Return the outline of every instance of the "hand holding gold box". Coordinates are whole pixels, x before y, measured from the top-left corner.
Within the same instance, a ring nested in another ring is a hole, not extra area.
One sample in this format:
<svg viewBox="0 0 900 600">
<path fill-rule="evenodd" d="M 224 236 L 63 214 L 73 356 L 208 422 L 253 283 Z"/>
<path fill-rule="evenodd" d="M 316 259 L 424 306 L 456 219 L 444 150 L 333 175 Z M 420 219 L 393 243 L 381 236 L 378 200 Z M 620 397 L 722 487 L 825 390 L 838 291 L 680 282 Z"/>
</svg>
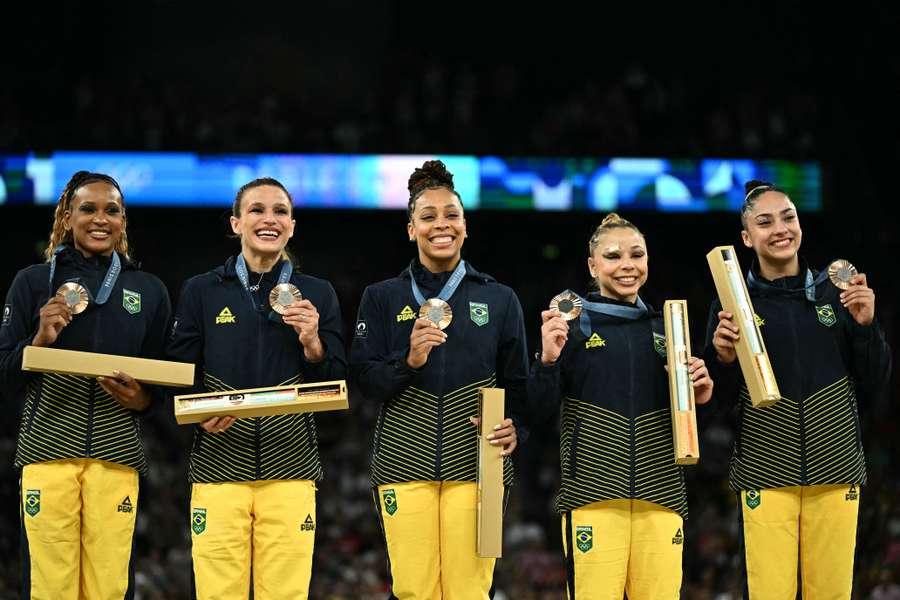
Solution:
<svg viewBox="0 0 900 600">
<path fill-rule="evenodd" d="M 479 392 L 478 429 L 477 512 L 476 520 L 477 538 L 476 551 L 478 556 L 484 558 L 498 558 L 502 556 L 502 533 L 504 488 L 503 473 L 503 458 L 500 454 L 502 449 L 492 445 L 486 436 L 494 426 L 504 420 L 505 400 L 505 390 L 498 388 L 480 388 Z"/>
<path fill-rule="evenodd" d="M 348 398 L 345 380 L 338 380 L 297 385 L 212 392 L 174 396 L 175 417 L 178 424 L 200 423 L 214 417 L 229 416 L 240 418 L 323 411 L 344 410 L 348 408 Z"/>
<path fill-rule="evenodd" d="M 91 377 L 103 377 L 116 378 L 114 371 L 120 371 L 143 383 L 172 386 L 191 386 L 194 382 L 194 364 L 185 363 L 61 349 L 36 346 L 26 346 L 23 352 L 22 369 L 25 371 L 48 372 Z"/>
<path fill-rule="evenodd" d="M 664 303 L 664 320 L 673 433 L 674 453 L 675 463 L 679 465 L 696 464 L 700 458 L 694 392 L 689 370 L 689 362 L 691 354 L 689 329 L 687 311 L 687 302 L 683 300 L 669 300 Z"/>
<path fill-rule="evenodd" d="M 780 394 L 762 336 L 759 330 L 749 294 L 733 246 L 721 246 L 715 248 L 706 255 L 719 298 L 724 310 L 733 314 L 739 330 L 739 338 L 735 345 L 736 353 L 753 407 L 764 407 L 772 405 L 780 399 Z"/>
</svg>

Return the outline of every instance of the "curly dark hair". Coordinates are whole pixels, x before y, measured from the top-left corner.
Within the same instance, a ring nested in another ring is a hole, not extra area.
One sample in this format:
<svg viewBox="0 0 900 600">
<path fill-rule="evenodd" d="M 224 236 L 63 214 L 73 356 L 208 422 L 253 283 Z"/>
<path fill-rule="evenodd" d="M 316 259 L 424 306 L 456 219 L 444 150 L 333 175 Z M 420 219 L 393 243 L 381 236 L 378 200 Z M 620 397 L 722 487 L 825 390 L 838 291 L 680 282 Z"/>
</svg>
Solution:
<svg viewBox="0 0 900 600">
<path fill-rule="evenodd" d="M 416 201 L 426 190 L 444 188 L 456 195 L 462 204 L 461 197 L 454 187 L 453 174 L 448 171 L 445 164 L 440 160 L 428 160 L 421 167 L 417 167 L 410 176 L 408 182 L 408 188 L 410 195 L 408 206 L 408 217 L 411 221 L 414 210 Z"/>
</svg>

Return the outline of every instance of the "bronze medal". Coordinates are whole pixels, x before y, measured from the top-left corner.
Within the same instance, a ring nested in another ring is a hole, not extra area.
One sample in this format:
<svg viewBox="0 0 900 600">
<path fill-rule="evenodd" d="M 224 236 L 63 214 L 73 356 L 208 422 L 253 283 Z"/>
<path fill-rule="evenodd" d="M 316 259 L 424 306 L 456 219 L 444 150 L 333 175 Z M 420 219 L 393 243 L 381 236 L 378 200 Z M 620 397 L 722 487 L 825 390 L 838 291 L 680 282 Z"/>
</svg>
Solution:
<svg viewBox="0 0 900 600">
<path fill-rule="evenodd" d="M 426 318 L 438 326 L 442 330 L 446 328 L 452 320 L 452 311 L 448 303 L 443 300 L 436 298 L 431 298 L 424 303 L 420 308 L 419 313 L 419 318 Z"/>
<path fill-rule="evenodd" d="M 837 259 L 830 264 L 828 268 L 828 274 L 831 281 L 834 285 L 843 290 L 849 289 L 850 281 L 854 276 L 858 274 L 857 269 L 850 263 L 846 260 L 842 259 Z"/>
<path fill-rule="evenodd" d="M 90 297 L 86 289 L 80 284 L 73 282 L 67 282 L 57 289 L 56 296 L 61 297 L 67 306 L 71 309 L 73 314 L 79 314 L 85 310 L 90 303 Z"/>
<path fill-rule="evenodd" d="M 550 302 L 549 309 L 557 312 L 562 316 L 564 320 L 569 321 L 573 320 L 579 317 L 582 311 L 582 299 L 572 292 L 566 291 L 554 297 Z"/>
<path fill-rule="evenodd" d="M 277 313 L 283 315 L 288 308 L 295 303 L 301 301 L 303 298 L 301 293 L 297 287 L 289 283 L 284 283 L 274 286 L 269 295 L 270 306 Z"/>
</svg>

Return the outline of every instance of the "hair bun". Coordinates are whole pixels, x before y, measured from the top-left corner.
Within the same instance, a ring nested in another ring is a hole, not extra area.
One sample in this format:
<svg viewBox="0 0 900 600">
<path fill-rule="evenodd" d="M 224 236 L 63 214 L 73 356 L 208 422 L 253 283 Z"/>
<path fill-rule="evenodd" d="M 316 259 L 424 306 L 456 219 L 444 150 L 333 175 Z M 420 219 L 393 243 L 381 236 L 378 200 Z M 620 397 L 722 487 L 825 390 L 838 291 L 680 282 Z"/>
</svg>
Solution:
<svg viewBox="0 0 900 600">
<path fill-rule="evenodd" d="M 445 164 L 440 160 L 428 160 L 421 167 L 417 167 L 411 175 L 408 181 L 408 190 L 413 197 L 418 190 L 425 188 L 440 187 L 445 187 L 454 192 L 453 176 L 447 169 Z"/>
<path fill-rule="evenodd" d="M 605 216 L 601 223 L 600 227 L 609 226 L 625 225 L 629 223 L 621 218 L 618 214 L 613 212 Z"/>
<path fill-rule="evenodd" d="M 760 180 L 753 179 L 745 183 L 744 188 L 745 195 L 749 194 L 753 190 L 760 187 L 773 187 L 772 183 Z"/>
</svg>

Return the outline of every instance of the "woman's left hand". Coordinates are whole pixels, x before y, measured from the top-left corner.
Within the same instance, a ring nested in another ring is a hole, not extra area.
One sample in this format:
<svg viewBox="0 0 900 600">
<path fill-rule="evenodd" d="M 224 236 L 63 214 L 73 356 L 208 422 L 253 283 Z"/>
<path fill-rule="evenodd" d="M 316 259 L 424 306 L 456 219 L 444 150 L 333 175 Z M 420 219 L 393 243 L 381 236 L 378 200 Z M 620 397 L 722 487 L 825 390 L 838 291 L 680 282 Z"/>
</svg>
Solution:
<svg viewBox="0 0 900 600">
<path fill-rule="evenodd" d="M 324 356 L 324 348 L 318 335 L 319 313 L 313 304 L 306 298 L 287 307 L 283 316 L 283 321 L 295 330 L 304 349 L 305 358 L 309 361 L 314 362 L 321 360 Z"/>
<path fill-rule="evenodd" d="M 113 371 L 114 377 L 98 377 L 97 380 L 101 387 L 112 396 L 114 400 L 127 409 L 141 411 L 147 408 L 151 402 L 151 397 L 139 382 L 124 372 L 118 371 Z"/>
<path fill-rule="evenodd" d="M 488 433 L 486 436 L 492 446 L 504 446 L 500 454 L 503 457 L 511 455 L 517 446 L 517 432 L 512 420 L 513 419 L 507 418 L 500 423 L 494 426 L 493 430 Z M 470 417 L 471 422 L 477 427 L 481 421 L 476 417 Z"/>
<path fill-rule="evenodd" d="M 862 272 L 850 278 L 850 286 L 840 294 L 840 300 L 842 304 L 848 311 L 853 318 L 859 325 L 866 326 L 871 325 L 874 319 L 875 311 L 875 295 L 873 290 L 867 286 L 866 275 Z"/>
<path fill-rule="evenodd" d="M 689 358 L 688 369 L 690 375 L 694 390 L 696 404 L 705 404 L 710 400 L 714 385 L 713 381 L 710 377 L 705 362 L 701 359 L 693 356 Z"/>
</svg>

